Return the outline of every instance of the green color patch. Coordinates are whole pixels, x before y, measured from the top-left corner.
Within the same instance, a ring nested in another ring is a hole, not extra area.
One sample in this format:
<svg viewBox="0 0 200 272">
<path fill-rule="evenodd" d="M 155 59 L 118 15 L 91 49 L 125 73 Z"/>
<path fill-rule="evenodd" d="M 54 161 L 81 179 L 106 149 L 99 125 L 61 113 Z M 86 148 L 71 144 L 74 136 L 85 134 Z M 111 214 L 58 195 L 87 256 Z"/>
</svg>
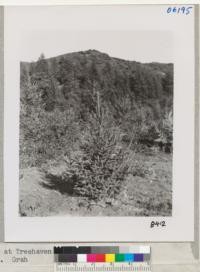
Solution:
<svg viewBox="0 0 200 272">
<path fill-rule="evenodd" d="M 124 255 L 125 254 L 116 254 L 115 257 L 115 262 L 124 262 L 124 258 L 125 260 Z"/>
</svg>

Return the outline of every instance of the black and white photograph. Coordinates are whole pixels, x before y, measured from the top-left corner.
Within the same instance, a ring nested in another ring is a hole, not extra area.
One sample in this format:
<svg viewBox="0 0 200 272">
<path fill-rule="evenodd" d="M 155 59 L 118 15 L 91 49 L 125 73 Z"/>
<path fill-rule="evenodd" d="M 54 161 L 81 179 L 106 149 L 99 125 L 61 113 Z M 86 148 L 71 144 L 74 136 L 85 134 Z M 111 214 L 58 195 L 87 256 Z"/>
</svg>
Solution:
<svg viewBox="0 0 200 272">
<path fill-rule="evenodd" d="M 173 146 L 173 64 L 170 57 L 172 42 L 169 35 L 158 32 L 139 32 L 116 32 L 48 33 L 42 32 L 30 33 L 28 48 L 24 55 L 31 61 L 20 61 L 20 185 L 19 212 L 21 216 L 42 216 L 63 215 L 86 216 L 170 216 L 172 212 L 172 168 Z M 64 52 L 66 47 L 65 53 L 50 56 L 50 50 Z M 76 49 L 70 52 L 66 48 L 73 47 L 73 42 Z M 41 54 L 34 60 L 35 53 L 40 50 Z M 79 49 L 83 44 L 83 50 L 77 51 L 76 41 Z M 166 50 L 161 50 L 164 44 Z"/>
<path fill-rule="evenodd" d="M 5 11 L 4 41 L 5 45 L 4 58 L 5 63 L 4 122 L 4 176 L 6 241 L 106 241 L 190 241 L 193 237 L 194 207 L 193 203 L 194 193 L 194 50 L 193 13 L 178 17 L 169 13 L 168 6 L 101 6 L 8 7 Z M 179 231 L 180 225 L 183 231 Z"/>
</svg>

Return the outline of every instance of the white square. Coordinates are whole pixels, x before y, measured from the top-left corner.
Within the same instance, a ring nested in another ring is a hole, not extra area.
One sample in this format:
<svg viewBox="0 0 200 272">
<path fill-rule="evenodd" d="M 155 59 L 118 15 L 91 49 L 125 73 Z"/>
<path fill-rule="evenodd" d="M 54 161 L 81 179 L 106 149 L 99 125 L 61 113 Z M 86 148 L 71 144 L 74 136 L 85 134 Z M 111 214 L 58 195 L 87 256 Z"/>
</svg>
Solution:
<svg viewBox="0 0 200 272">
<path fill-rule="evenodd" d="M 150 252 L 150 246 L 140 246 L 140 253 L 147 254 L 151 253 Z"/>
<path fill-rule="evenodd" d="M 77 257 L 77 261 L 80 262 L 87 262 L 87 255 L 85 254 L 78 254 Z"/>
</svg>

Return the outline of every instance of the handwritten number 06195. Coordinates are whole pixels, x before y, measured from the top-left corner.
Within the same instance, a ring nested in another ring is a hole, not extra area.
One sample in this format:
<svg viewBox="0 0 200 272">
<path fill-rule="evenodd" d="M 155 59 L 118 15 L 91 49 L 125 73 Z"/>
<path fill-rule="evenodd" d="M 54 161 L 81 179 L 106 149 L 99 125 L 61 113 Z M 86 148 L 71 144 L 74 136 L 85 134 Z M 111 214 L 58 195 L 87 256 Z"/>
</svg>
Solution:
<svg viewBox="0 0 200 272">
<path fill-rule="evenodd" d="M 168 6 L 167 13 L 172 14 L 183 14 L 188 15 L 190 14 L 193 7 L 189 6 L 184 6 L 180 7 L 169 7 Z"/>
</svg>

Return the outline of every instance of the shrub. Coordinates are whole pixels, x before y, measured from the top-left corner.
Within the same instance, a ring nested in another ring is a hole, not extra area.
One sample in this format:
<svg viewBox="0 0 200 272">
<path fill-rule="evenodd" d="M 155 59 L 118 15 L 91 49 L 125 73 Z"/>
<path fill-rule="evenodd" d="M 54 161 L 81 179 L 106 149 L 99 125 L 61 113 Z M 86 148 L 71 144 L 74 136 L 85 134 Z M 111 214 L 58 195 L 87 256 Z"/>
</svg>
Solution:
<svg viewBox="0 0 200 272">
<path fill-rule="evenodd" d="M 74 194 L 81 196 L 88 197 L 89 199 L 98 200 L 106 198 L 113 198 L 120 192 L 121 186 L 129 172 L 131 162 L 130 155 L 127 149 L 124 149 L 121 144 L 121 132 L 119 128 L 114 125 L 114 122 L 111 122 L 107 112 L 103 113 L 99 106 L 100 102 L 98 97 L 97 111 L 90 115 L 90 120 L 87 122 L 85 130 L 80 141 L 79 151 L 70 153 L 66 161 L 67 165 L 67 169 L 64 175 L 67 183 L 70 179 L 74 185 L 73 190 Z"/>
</svg>

